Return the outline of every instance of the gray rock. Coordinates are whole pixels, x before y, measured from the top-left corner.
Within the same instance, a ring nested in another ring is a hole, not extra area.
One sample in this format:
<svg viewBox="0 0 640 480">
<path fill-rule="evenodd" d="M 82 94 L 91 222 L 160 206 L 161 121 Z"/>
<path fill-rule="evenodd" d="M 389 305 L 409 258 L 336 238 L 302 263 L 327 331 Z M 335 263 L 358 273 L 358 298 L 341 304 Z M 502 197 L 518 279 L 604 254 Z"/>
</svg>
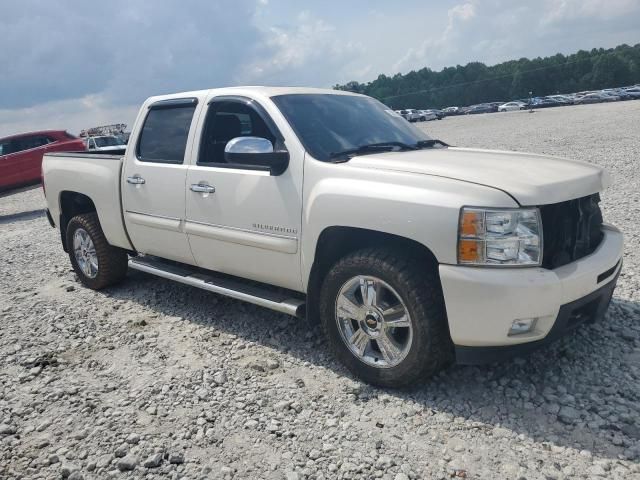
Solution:
<svg viewBox="0 0 640 480">
<path fill-rule="evenodd" d="M 136 445 L 138 444 L 140 440 L 140 436 L 136 433 L 131 433 L 126 439 L 126 443 Z"/>
<path fill-rule="evenodd" d="M 67 463 L 63 463 L 60 469 L 60 474 L 63 479 L 68 479 L 72 473 L 78 471 L 79 469 L 77 465 Z"/>
<path fill-rule="evenodd" d="M 13 425 L 2 424 L 1 426 L 0 424 L 0 435 L 11 435 L 17 433 L 17 428 Z"/>
<path fill-rule="evenodd" d="M 218 371 L 220 372 L 216 372 L 213 376 L 213 380 L 218 386 L 223 385 L 228 381 L 227 376 L 225 372 L 223 371 Z"/>
<path fill-rule="evenodd" d="M 144 461 L 143 466 L 146 468 L 156 468 L 160 466 L 162 462 L 164 456 L 160 453 L 156 453 L 152 455 L 151 455 Z"/>
<path fill-rule="evenodd" d="M 322 455 L 322 454 L 323 453 L 316 449 L 312 449 L 309 453 L 308 456 L 310 459 L 315 460 L 319 459 Z"/>
<path fill-rule="evenodd" d="M 122 458 L 126 456 L 129 451 L 129 447 L 128 444 L 124 443 L 125 444 L 121 444 L 114 452 L 114 455 L 119 458 Z"/>
<path fill-rule="evenodd" d="M 558 415 L 558 420 L 566 424 L 570 425 L 575 423 L 580 420 L 580 412 L 574 408 L 568 406 L 564 406 L 560 408 Z"/>
<path fill-rule="evenodd" d="M 184 454 L 181 452 L 174 452 L 169 454 L 169 458 L 168 459 L 170 464 L 180 464 L 184 463 L 185 459 Z"/>
<path fill-rule="evenodd" d="M 36 427 L 36 431 L 41 432 L 47 429 L 52 423 L 50 420 L 46 420 L 40 424 Z"/>
<path fill-rule="evenodd" d="M 99 468 L 105 468 L 109 466 L 112 463 L 114 456 L 109 454 L 105 454 L 100 456 L 96 462 L 96 467 Z"/>
<path fill-rule="evenodd" d="M 157 407 L 156 405 L 152 405 L 148 407 L 147 407 L 145 411 L 150 415 L 157 415 Z"/>
<path fill-rule="evenodd" d="M 120 458 L 116 463 L 116 467 L 121 471 L 130 471 L 135 469 L 139 462 L 138 458 L 134 455 L 129 454 L 124 457 Z"/>
</svg>

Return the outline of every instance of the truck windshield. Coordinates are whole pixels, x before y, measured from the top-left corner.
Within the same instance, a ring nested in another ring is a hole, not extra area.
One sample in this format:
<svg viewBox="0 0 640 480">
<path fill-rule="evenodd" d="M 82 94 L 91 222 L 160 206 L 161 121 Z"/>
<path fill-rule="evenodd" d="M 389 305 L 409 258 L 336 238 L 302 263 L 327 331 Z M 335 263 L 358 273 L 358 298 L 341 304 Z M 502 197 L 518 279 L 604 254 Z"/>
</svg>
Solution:
<svg viewBox="0 0 640 480">
<path fill-rule="evenodd" d="M 117 137 L 113 136 L 114 137 L 94 137 L 94 140 L 98 148 L 116 146 L 125 146 L 123 141 Z"/>
<path fill-rule="evenodd" d="M 354 151 L 370 145 L 392 144 L 415 145 L 430 138 L 423 132 L 409 123 L 400 115 L 378 101 L 370 97 L 335 94 L 288 94 L 271 97 L 273 101 L 283 114 L 309 153 L 315 158 L 322 161 L 334 161 L 339 152 Z"/>
</svg>

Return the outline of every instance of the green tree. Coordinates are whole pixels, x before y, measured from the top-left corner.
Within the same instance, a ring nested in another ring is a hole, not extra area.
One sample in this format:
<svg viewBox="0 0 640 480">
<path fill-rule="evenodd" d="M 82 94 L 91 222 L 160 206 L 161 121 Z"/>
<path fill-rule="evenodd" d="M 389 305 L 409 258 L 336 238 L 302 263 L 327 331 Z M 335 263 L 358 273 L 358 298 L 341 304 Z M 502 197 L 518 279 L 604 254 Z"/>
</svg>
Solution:
<svg viewBox="0 0 640 480">
<path fill-rule="evenodd" d="M 405 74 L 396 74 L 391 77 L 382 74 L 368 84 L 352 81 L 334 88 L 362 93 L 378 98 L 394 108 L 425 108 L 464 105 L 489 101 L 505 101 L 513 99 L 526 98 L 530 90 L 537 96 L 628 85 L 640 82 L 640 44 L 632 46 L 621 45 L 612 49 L 593 49 L 589 51 L 581 50 L 568 56 L 558 54 L 543 58 L 513 60 L 490 66 L 477 62 L 443 68 L 440 72 L 425 68 Z"/>
</svg>

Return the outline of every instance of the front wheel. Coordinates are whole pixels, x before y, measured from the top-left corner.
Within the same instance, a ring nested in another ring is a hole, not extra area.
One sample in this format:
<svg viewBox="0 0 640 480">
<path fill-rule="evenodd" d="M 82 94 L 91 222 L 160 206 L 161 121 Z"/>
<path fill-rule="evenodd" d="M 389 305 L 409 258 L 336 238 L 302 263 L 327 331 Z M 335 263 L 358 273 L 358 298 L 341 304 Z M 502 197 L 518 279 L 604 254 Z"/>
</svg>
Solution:
<svg viewBox="0 0 640 480">
<path fill-rule="evenodd" d="M 89 213 L 73 217 L 67 226 L 66 239 L 67 248 L 73 268 L 82 283 L 89 288 L 96 290 L 118 283 L 125 277 L 128 265 L 128 258 L 125 250 L 111 246 L 107 241 L 102 230 L 96 213 Z"/>
<path fill-rule="evenodd" d="M 453 349 L 449 334 L 440 282 L 433 269 L 429 270 L 429 265 L 416 266 L 409 258 L 390 250 L 380 249 L 367 249 L 346 256 L 333 266 L 324 280 L 320 295 L 320 314 L 323 327 L 334 352 L 350 371 L 369 383 L 386 387 L 403 387 L 425 380 L 446 366 L 453 359 Z"/>
</svg>

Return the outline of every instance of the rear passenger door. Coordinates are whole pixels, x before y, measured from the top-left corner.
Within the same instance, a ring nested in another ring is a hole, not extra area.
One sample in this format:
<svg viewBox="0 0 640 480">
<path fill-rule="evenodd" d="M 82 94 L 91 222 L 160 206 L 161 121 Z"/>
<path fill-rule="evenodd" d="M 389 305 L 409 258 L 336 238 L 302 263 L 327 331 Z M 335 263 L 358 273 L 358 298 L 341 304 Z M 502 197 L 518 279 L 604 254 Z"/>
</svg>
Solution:
<svg viewBox="0 0 640 480">
<path fill-rule="evenodd" d="M 45 150 L 43 146 L 49 143 L 49 139 L 45 136 L 41 135 L 28 135 L 21 137 L 13 138 L 2 143 L 2 152 L 0 170 L 2 176 L 0 183 L 3 187 L 33 182 L 39 179 L 43 154 Z"/>
<path fill-rule="evenodd" d="M 20 169 L 24 178 L 30 181 L 39 179 L 41 174 L 42 160 L 48 144 L 53 142 L 53 139 L 45 135 L 32 135 L 16 140 L 15 150 L 20 152 Z"/>
<path fill-rule="evenodd" d="M 143 119 L 138 119 L 143 123 L 136 140 L 136 145 L 130 144 L 127 149 L 122 182 L 122 193 L 125 224 L 132 243 L 138 252 L 190 264 L 195 263 L 182 225 L 185 214 L 185 184 L 187 169 L 186 159 L 189 155 L 189 148 L 193 142 L 192 126 L 195 122 L 198 100 L 194 98 L 184 98 L 157 102 L 149 106 Z"/>
<path fill-rule="evenodd" d="M 0 142 L 0 188 L 5 188 L 17 183 L 18 173 L 19 171 L 17 167 L 18 165 L 13 155 L 12 141 L 8 139 Z"/>
</svg>

